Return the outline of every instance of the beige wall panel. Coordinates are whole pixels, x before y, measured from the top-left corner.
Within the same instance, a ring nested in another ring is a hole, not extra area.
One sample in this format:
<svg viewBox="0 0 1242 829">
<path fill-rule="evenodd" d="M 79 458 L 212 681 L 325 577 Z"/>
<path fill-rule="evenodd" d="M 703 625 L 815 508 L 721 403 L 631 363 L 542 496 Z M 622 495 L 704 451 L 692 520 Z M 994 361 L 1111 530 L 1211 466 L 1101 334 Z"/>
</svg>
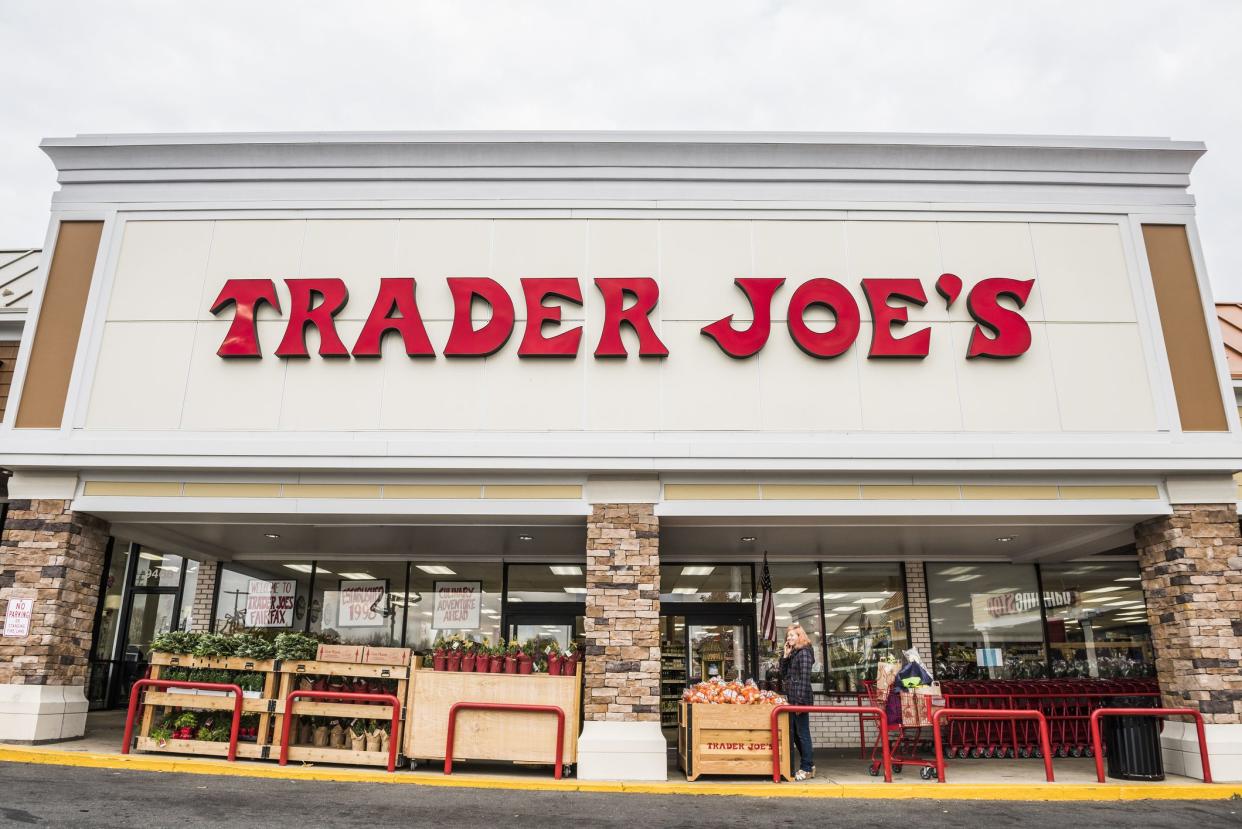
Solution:
<svg viewBox="0 0 1242 829">
<path fill-rule="evenodd" d="M 278 429 L 287 363 L 272 356 L 286 329 L 283 321 L 265 320 L 258 323 L 260 347 L 266 358 L 224 360 L 216 354 L 230 325 L 227 314 L 223 320 L 197 323 L 180 428 L 187 430 L 271 430 Z"/>
<path fill-rule="evenodd" d="M 483 497 L 493 499 L 561 500 L 566 499 L 580 499 L 582 495 L 582 489 L 581 485 L 559 484 L 485 484 L 483 488 Z"/>
<path fill-rule="evenodd" d="M 463 485 L 384 484 L 382 496 L 387 499 L 477 499 L 482 497 L 482 485 L 477 484 Z"/>
<path fill-rule="evenodd" d="M 969 500 L 1050 500 L 1058 498 L 1058 488 L 1054 485 L 962 485 L 962 498 Z"/>
<path fill-rule="evenodd" d="M 126 223 L 109 304 L 108 319 L 113 321 L 154 320 L 172 321 L 199 318 L 202 308 L 202 298 L 214 223 L 210 221 L 132 221 Z"/>
<path fill-rule="evenodd" d="M 291 498 L 334 498 L 377 499 L 381 497 L 381 489 L 380 485 L 358 484 L 283 484 L 282 497 Z"/>
<path fill-rule="evenodd" d="M 700 326 L 733 313 L 740 319 L 749 317 L 749 310 L 743 314 L 744 299 L 734 284 L 735 277 L 748 275 L 751 268 L 751 223 L 744 221 L 711 221 L 687 220 L 661 222 L 660 254 L 661 315 L 663 319 L 700 321 Z"/>
<path fill-rule="evenodd" d="M 584 427 L 585 365 L 586 359 L 518 358 L 516 344 L 511 344 L 496 355 L 486 358 L 484 373 L 485 417 L 485 427 L 498 430 L 511 429 L 537 430 L 558 429 L 578 430 Z"/>
<path fill-rule="evenodd" d="M 966 295 L 972 286 L 983 279 L 1000 277 L 1024 280 L 1035 278 L 1035 284 L 1021 314 L 1027 319 L 1035 322 L 1044 318 L 1041 296 L 1041 281 L 1038 277 L 1029 224 L 1020 222 L 962 222 L 937 222 L 943 270 L 957 275 L 963 279 L 963 294 L 949 310 L 949 318 L 958 321 L 971 321 L 966 302 Z M 940 276 L 938 272 L 928 277 L 929 310 L 933 307 L 944 309 L 943 300 L 934 291 L 934 279 Z"/>
<path fill-rule="evenodd" d="M 661 222 L 653 220 L 592 220 L 587 223 L 587 277 L 591 280 L 597 277 L 658 276 L 660 264 L 660 244 Z"/>
<path fill-rule="evenodd" d="M 751 430 L 759 428 L 761 392 L 759 382 L 759 363 L 755 360 L 735 360 L 723 354 L 702 334 L 700 322 L 667 322 L 662 335 L 670 353 L 661 366 L 661 428 L 668 430 Z"/>
<path fill-rule="evenodd" d="M 973 322 L 952 323 L 953 353 L 957 359 L 956 372 L 964 427 L 968 431 L 1037 432 L 1058 431 L 1061 427 L 1057 403 L 1058 397 L 1045 325 L 1041 323 L 1031 324 L 1032 344 L 1027 353 L 1013 359 L 1000 360 L 983 358 L 965 359 L 974 326 Z"/>
<path fill-rule="evenodd" d="M 766 483 L 761 485 L 761 497 L 766 500 L 855 500 L 861 497 L 860 484 L 780 484 Z"/>
<path fill-rule="evenodd" d="M 863 323 L 856 346 L 859 352 L 864 430 L 873 431 L 956 431 L 962 429 L 962 415 L 957 389 L 956 368 L 964 359 L 964 355 L 955 353 L 949 323 L 931 324 L 932 334 L 929 356 L 923 359 L 870 359 L 865 356 L 870 344 L 872 329 L 870 323 Z M 904 327 L 909 331 L 925 327 L 915 323 Z"/>
<path fill-rule="evenodd" d="M 275 283 L 282 310 L 288 312 L 288 293 L 283 280 L 298 276 L 307 223 L 302 220 L 229 220 L 215 222 L 212 230 L 210 255 L 197 308 L 197 318 L 201 320 L 231 320 L 232 310 L 227 310 L 217 317 L 209 312 L 227 279 L 270 278 Z M 281 314 L 265 305 L 260 311 L 259 320 L 280 318 Z"/>
<path fill-rule="evenodd" d="M 1068 324 L 1050 323 L 1046 325 L 1056 382 L 1062 428 L 1067 431 L 1153 431 L 1156 426 L 1153 402 L 1141 343 L 1136 325 L 1120 324 Z"/>
<path fill-rule="evenodd" d="M 194 345 L 197 323 L 190 321 L 176 322 L 110 322 L 105 325 L 86 422 L 88 428 L 169 430 L 180 429 L 182 408 Z"/>
<path fill-rule="evenodd" d="M 956 500 L 962 498 L 959 485 L 866 485 L 862 486 L 862 499 L 889 500 Z"/>
<path fill-rule="evenodd" d="M 397 269 L 393 276 L 408 276 L 416 279 L 419 309 L 424 321 L 452 319 L 453 305 L 446 281 L 449 276 L 490 276 L 493 223 L 491 219 L 427 220 L 400 220 L 397 231 Z"/>
<path fill-rule="evenodd" d="M 280 497 L 282 493 L 282 485 L 277 483 L 220 483 L 204 482 L 196 483 L 186 482 L 182 494 L 187 497 L 228 498 L 271 498 Z"/>
<path fill-rule="evenodd" d="M 405 353 L 400 338 L 389 335 L 384 344 L 384 356 L 378 362 L 383 372 L 383 388 L 380 409 L 380 428 L 387 430 L 431 429 L 438 430 L 472 430 L 484 428 L 490 396 L 485 381 L 485 359 L 409 358 Z M 427 328 L 434 347 L 440 352 L 451 327 L 449 322 L 428 322 Z"/>
<path fill-rule="evenodd" d="M 307 347 L 312 356 L 287 360 L 279 428 L 295 431 L 343 430 L 373 430 L 379 427 L 386 360 L 357 360 L 350 358 L 322 358 L 318 356 L 318 337 L 312 328 L 307 330 Z M 337 330 L 347 345 L 355 340 L 363 323 L 350 321 L 338 321 Z"/>
<path fill-rule="evenodd" d="M 521 286 L 521 277 L 571 277 L 581 281 L 587 269 L 587 222 L 583 220 L 509 220 L 496 222 L 493 227 L 491 276 L 504 286 L 513 300 L 518 321 L 526 319 L 527 313 Z M 585 307 L 558 301 L 547 303 L 561 306 L 563 320 L 583 320 Z M 587 285 L 582 283 L 584 302 L 587 298 Z M 522 331 L 517 329 L 514 336 L 520 338 Z"/>
<path fill-rule="evenodd" d="M 88 481 L 84 483 L 83 494 L 89 496 L 142 497 L 177 497 L 182 494 L 183 484 L 179 482 L 129 482 L 107 481 Z"/>
<path fill-rule="evenodd" d="M 365 320 L 373 305 L 380 276 L 397 276 L 397 219 L 380 219 L 360 220 L 307 220 L 301 259 L 297 275 L 302 278 L 333 277 L 343 279 L 349 291 L 350 300 L 337 318 L 341 320 Z M 352 347 L 352 339 L 345 342 Z"/>
<path fill-rule="evenodd" d="M 1153 485 L 1124 485 L 1120 486 L 1092 485 L 1061 485 L 1059 489 L 1060 497 L 1064 499 L 1079 500 L 1153 500 L 1160 497 L 1159 489 Z"/>
<path fill-rule="evenodd" d="M 843 282 L 859 292 L 861 310 L 865 319 L 870 317 L 860 286 L 863 278 L 917 278 L 922 280 L 930 302 L 922 309 L 911 311 L 911 318 L 923 320 L 946 319 L 944 307 L 934 293 L 934 280 L 943 272 L 936 223 L 931 222 L 879 221 L 848 221 L 846 225 L 848 252 L 848 271 Z M 938 301 L 931 301 L 935 295 Z"/>
<path fill-rule="evenodd" d="M 1046 320 L 1059 322 L 1133 322 L 1136 318 L 1131 289 L 1119 228 L 1112 224 L 1068 224 L 1032 223 L 1030 227 L 1038 273 L 1037 285 L 1040 289 Z"/>
<path fill-rule="evenodd" d="M 656 430 L 660 429 L 662 386 L 661 378 L 666 368 L 658 360 L 642 359 L 632 355 L 629 359 L 602 359 L 584 358 L 586 398 L 584 415 L 586 428 L 596 430 Z"/>
<path fill-rule="evenodd" d="M 788 335 L 787 326 L 783 322 L 774 324 L 772 334 L 764 350 L 751 359 L 758 364 L 760 394 L 761 428 L 775 430 L 857 430 L 862 428 L 862 406 L 859 387 L 859 351 L 856 346 L 839 357 L 828 359 L 814 358 L 801 351 Z M 722 352 L 718 352 L 721 358 L 730 359 Z"/>
</svg>

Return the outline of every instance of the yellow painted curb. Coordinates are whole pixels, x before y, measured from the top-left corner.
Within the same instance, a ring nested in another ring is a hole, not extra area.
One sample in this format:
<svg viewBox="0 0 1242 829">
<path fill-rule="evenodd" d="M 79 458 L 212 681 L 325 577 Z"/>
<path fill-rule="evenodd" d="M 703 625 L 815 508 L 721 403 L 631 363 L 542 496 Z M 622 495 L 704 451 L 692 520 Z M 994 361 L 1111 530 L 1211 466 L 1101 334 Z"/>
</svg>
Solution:
<svg viewBox="0 0 1242 829">
<path fill-rule="evenodd" d="M 669 795 L 821 798 L 1052 801 L 1215 800 L 1242 796 L 1241 784 L 1166 784 L 1135 785 L 1085 784 L 983 784 L 925 783 L 817 784 L 801 786 L 768 783 L 658 782 L 642 783 L 566 780 L 532 780 L 485 776 L 459 776 L 448 777 L 307 765 L 289 766 L 229 763 L 222 760 L 150 754 L 108 754 L 0 745 L 0 762 L 25 763 L 75 767 L 309 781 L 358 782 L 483 789 Z"/>
</svg>

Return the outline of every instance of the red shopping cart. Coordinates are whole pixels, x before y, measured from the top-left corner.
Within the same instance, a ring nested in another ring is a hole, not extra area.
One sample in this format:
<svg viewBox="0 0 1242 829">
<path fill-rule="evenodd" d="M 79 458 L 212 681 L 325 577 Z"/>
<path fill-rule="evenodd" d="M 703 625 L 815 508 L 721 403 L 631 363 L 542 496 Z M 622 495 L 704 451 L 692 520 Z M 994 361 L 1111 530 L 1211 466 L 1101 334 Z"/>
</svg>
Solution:
<svg viewBox="0 0 1242 829">
<path fill-rule="evenodd" d="M 890 745 L 890 757 L 893 773 L 900 773 L 905 765 L 920 767 L 920 778 L 927 780 L 934 779 L 937 774 L 935 760 L 925 758 L 919 755 L 920 746 L 931 742 L 931 720 L 933 696 L 911 693 L 917 724 L 908 724 L 907 717 L 903 716 L 896 722 L 890 721 L 889 734 L 895 736 Z M 895 685 L 882 692 L 877 688 L 875 681 L 863 681 L 869 704 L 887 712 L 888 695 L 899 692 Z M 878 776 L 882 768 L 882 734 L 877 734 L 872 750 L 868 773 L 872 776 Z"/>
</svg>

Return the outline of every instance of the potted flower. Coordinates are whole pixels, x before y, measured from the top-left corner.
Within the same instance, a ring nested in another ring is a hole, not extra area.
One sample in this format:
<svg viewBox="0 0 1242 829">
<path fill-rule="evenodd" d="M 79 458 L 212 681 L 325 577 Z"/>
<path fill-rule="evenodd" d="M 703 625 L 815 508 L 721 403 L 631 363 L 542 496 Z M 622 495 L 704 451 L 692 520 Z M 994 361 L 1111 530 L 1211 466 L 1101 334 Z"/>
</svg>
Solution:
<svg viewBox="0 0 1242 829">
<path fill-rule="evenodd" d="M 567 676 L 575 676 L 578 664 L 580 660 L 580 653 L 576 641 L 571 639 L 567 644 L 562 656 L 562 675 Z"/>
<path fill-rule="evenodd" d="M 504 672 L 508 674 L 514 674 L 518 673 L 518 662 L 519 648 L 516 643 L 511 640 L 505 643 L 503 660 L 504 668 Z"/>
<path fill-rule="evenodd" d="M 466 639 L 463 643 L 463 650 L 461 660 L 461 671 L 466 672 L 474 672 L 476 667 L 477 657 L 475 650 L 476 643 L 471 639 Z"/>
<path fill-rule="evenodd" d="M 559 651 L 559 647 L 557 641 L 551 641 L 543 650 L 547 666 L 547 671 L 550 676 L 560 676 L 562 671 L 562 658 Z"/>
<path fill-rule="evenodd" d="M 172 725 L 173 731 L 172 736 L 174 739 L 189 740 L 194 738 L 194 734 L 198 727 L 198 717 L 192 712 L 188 711 L 184 711 L 173 721 Z"/>
<path fill-rule="evenodd" d="M 446 662 L 447 648 L 444 635 L 440 635 L 435 641 L 434 645 L 433 660 L 433 670 L 438 671 L 446 671 Z"/>
<path fill-rule="evenodd" d="M 500 642 L 489 648 L 489 673 L 501 673 L 504 669 L 504 649 L 502 644 Z"/>
<path fill-rule="evenodd" d="M 533 640 L 528 640 L 522 647 L 518 655 L 518 670 L 519 674 L 527 675 L 532 673 L 534 668 L 534 661 L 535 657 L 538 652 L 538 644 Z"/>
<path fill-rule="evenodd" d="M 355 719 L 351 724 L 350 729 L 350 742 L 352 751 L 366 751 L 367 734 L 365 725 L 363 720 L 359 719 Z"/>
<path fill-rule="evenodd" d="M 446 665 L 446 670 L 452 672 L 461 671 L 462 653 L 462 642 L 459 637 L 455 636 L 448 640 L 447 644 Z"/>
</svg>

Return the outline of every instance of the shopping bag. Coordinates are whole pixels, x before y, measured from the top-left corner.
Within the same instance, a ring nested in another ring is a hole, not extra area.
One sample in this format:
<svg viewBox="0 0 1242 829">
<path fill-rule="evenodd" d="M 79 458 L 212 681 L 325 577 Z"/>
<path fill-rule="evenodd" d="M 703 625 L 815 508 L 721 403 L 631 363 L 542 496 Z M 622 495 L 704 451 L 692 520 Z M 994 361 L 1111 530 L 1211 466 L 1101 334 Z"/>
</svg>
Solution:
<svg viewBox="0 0 1242 829">
<path fill-rule="evenodd" d="M 915 695 L 923 698 L 927 701 L 921 704 L 928 706 L 928 711 L 934 711 L 935 708 L 944 707 L 945 701 L 941 690 L 941 686 L 939 682 L 933 682 L 932 684 L 924 686 L 919 686 L 913 689 Z"/>
<path fill-rule="evenodd" d="M 928 695 L 911 692 L 901 692 L 901 723 L 903 727 L 912 728 L 917 728 L 930 725 L 930 703 L 932 698 Z"/>
<path fill-rule="evenodd" d="M 896 680 L 899 668 L 896 663 L 882 661 L 877 664 L 876 673 L 876 689 L 877 701 L 882 704 L 886 701 L 893 684 Z"/>
</svg>

